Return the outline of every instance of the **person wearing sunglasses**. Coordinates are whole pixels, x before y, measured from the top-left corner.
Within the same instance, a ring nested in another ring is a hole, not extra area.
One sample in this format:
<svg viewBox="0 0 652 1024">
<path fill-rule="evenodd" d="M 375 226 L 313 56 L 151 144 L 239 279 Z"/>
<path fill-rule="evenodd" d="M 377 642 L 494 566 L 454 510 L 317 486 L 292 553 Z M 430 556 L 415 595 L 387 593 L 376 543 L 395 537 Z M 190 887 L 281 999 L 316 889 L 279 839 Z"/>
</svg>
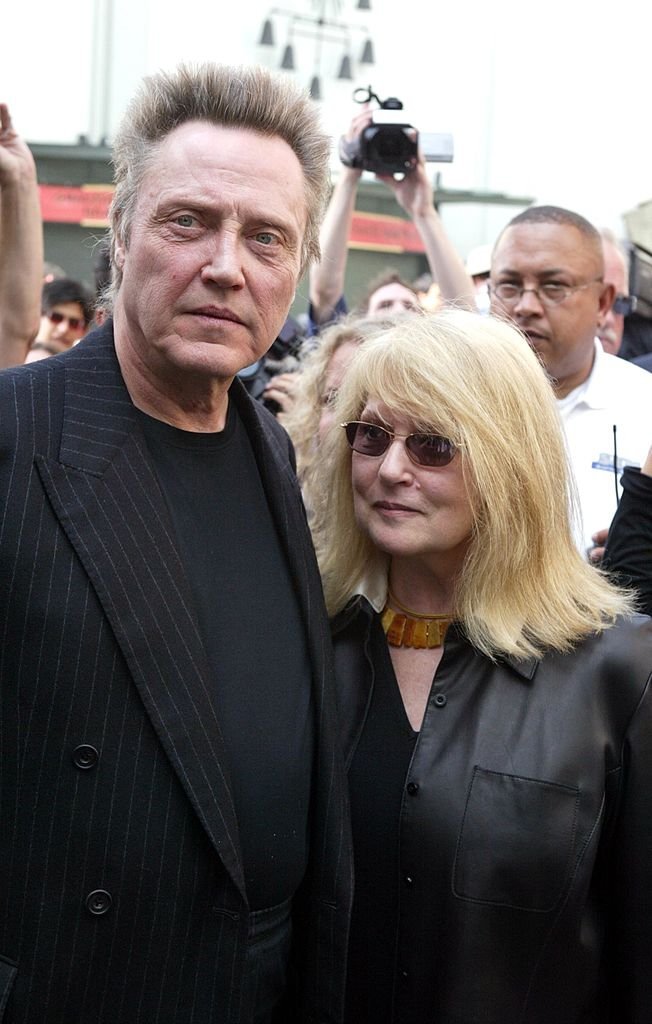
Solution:
<svg viewBox="0 0 652 1024">
<path fill-rule="evenodd" d="M 346 1024 L 523 1024 L 631 1024 L 652 1018 L 649 952 L 652 936 L 652 833 L 648 820 L 652 778 L 652 622 L 632 612 L 632 598 L 585 561 L 574 542 L 569 513 L 574 500 L 554 395 L 540 363 L 519 331 L 494 317 L 455 311 L 405 318 L 364 341 L 349 365 L 334 408 L 340 424 L 326 439 L 320 498 L 315 508 L 314 529 L 333 632 L 342 732 L 350 784 L 356 883 L 348 968 Z"/>
<path fill-rule="evenodd" d="M 56 278 L 42 287 L 42 312 L 38 334 L 32 343 L 25 362 L 31 362 L 66 351 L 83 338 L 89 329 L 93 319 L 94 302 L 91 294 L 84 284 L 70 278 Z"/>
</svg>

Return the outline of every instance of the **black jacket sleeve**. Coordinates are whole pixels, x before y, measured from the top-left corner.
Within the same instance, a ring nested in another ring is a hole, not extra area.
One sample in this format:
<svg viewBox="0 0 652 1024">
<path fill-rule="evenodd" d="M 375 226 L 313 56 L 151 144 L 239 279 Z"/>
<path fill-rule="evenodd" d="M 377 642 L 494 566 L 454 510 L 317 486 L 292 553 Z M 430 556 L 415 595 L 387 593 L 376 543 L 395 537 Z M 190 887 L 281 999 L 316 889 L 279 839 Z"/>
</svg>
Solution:
<svg viewBox="0 0 652 1024">
<path fill-rule="evenodd" d="M 639 470 L 629 467 L 623 471 L 622 482 L 623 492 L 618 509 L 610 527 L 603 564 L 604 568 L 612 572 L 619 583 L 635 588 L 639 594 L 641 611 L 652 615 L 652 477 L 641 474 Z"/>
</svg>

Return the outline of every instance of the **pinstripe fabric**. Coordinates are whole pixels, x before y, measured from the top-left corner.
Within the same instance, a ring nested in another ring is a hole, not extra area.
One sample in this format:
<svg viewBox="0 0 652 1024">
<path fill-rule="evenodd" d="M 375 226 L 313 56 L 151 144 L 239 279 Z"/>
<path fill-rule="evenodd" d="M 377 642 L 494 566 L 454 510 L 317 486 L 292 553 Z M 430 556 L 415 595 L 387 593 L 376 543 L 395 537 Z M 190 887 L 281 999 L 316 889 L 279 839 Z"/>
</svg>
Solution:
<svg viewBox="0 0 652 1024">
<path fill-rule="evenodd" d="M 190 595 L 160 491 L 115 358 L 110 324 L 68 354 L 0 375 L 0 488 L 5 500 L 0 517 L 0 664 L 2 711 L 0 730 L 1 893 L 0 1002 L 10 992 L 3 1020 L 18 1024 L 165 1024 L 251 1021 L 251 993 L 245 968 L 249 927 L 238 835 L 218 719 L 211 700 L 207 662 L 192 614 Z M 272 513 L 288 558 L 309 633 L 318 733 L 310 869 L 296 903 L 293 969 L 299 1010 L 288 1010 L 284 1020 L 333 1024 L 340 1019 L 351 878 L 351 859 L 343 775 L 333 712 L 331 654 L 316 567 L 283 432 L 235 386 L 232 392 L 251 439 Z"/>
</svg>

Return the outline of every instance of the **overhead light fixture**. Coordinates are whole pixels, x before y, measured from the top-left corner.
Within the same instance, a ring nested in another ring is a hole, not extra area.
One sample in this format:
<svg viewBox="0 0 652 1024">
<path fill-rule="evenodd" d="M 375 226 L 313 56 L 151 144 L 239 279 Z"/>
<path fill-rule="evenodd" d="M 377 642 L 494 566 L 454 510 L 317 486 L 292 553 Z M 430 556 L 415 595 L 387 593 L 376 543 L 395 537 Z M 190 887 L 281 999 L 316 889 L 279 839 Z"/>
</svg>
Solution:
<svg viewBox="0 0 652 1024">
<path fill-rule="evenodd" d="M 344 54 L 341 61 L 337 78 L 341 80 L 352 80 L 353 78 L 350 55 Z"/>
<path fill-rule="evenodd" d="M 288 43 L 285 47 L 280 67 L 285 70 L 295 70 L 294 56 L 292 44 Z"/>
<path fill-rule="evenodd" d="M 271 19 L 267 18 L 264 22 L 259 44 L 265 46 L 274 46 L 275 42 L 274 37 L 273 25 Z"/>
<path fill-rule="evenodd" d="M 354 23 L 348 24 L 338 19 L 324 16 L 331 5 L 335 13 L 339 10 L 342 0 L 313 0 L 314 5 L 320 10 L 314 15 L 276 8 L 270 8 L 261 23 L 257 45 L 269 49 L 265 63 L 271 63 L 289 73 L 297 73 L 298 61 L 303 65 L 304 51 L 302 36 L 316 40 L 316 46 L 309 89 L 311 97 L 321 101 L 324 87 L 322 80 L 322 48 L 327 45 L 338 46 L 338 51 L 329 51 L 329 59 L 336 61 L 334 73 L 329 73 L 328 78 L 335 77 L 341 81 L 352 82 L 364 66 L 375 65 L 375 48 L 369 33 L 368 25 Z M 354 0 L 360 10 L 371 10 L 373 0 Z M 295 43 L 301 48 L 299 54 L 294 53 Z M 286 19 L 279 27 L 279 18 Z M 285 45 L 276 38 L 285 39 Z"/>
<path fill-rule="evenodd" d="M 363 64 L 373 65 L 375 61 L 372 39 L 367 39 L 364 44 L 359 62 Z"/>
</svg>

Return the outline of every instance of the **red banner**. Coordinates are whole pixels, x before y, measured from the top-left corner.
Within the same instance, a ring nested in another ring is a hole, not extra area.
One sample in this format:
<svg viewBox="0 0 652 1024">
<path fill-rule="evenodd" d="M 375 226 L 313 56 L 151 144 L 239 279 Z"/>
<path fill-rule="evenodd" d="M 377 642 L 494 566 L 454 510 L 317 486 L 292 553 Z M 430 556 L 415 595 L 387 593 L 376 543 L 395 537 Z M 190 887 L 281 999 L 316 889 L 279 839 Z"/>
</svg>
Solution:
<svg viewBox="0 0 652 1024">
<path fill-rule="evenodd" d="M 111 185 L 86 185 L 80 186 L 39 185 L 41 210 L 44 222 L 73 223 L 89 227 L 106 227 L 108 223 L 108 209 L 114 190 Z"/>
<path fill-rule="evenodd" d="M 424 245 L 417 230 L 412 222 L 395 216 L 355 212 L 353 218 L 349 240 L 349 246 L 353 248 L 399 253 L 403 252 L 424 253 Z"/>
</svg>

